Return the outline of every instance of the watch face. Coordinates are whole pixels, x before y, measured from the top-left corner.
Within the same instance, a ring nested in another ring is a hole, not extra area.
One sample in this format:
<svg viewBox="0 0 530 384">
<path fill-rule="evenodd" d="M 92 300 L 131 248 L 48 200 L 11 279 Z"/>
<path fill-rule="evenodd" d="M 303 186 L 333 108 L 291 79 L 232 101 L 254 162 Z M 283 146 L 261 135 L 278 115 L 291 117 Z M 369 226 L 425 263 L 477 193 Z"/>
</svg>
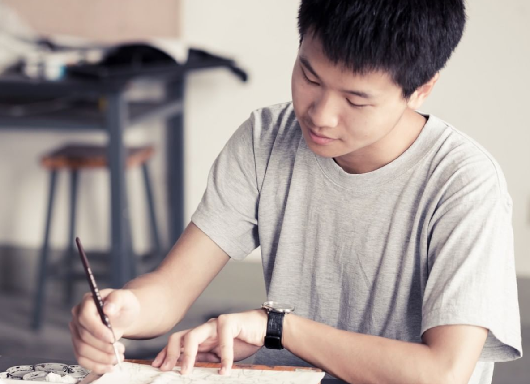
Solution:
<svg viewBox="0 0 530 384">
<path fill-rule="evenodd" d="M 294 311 L 294 306 L 289 304 L 281 303 L 273 301 L 268 301 L 262 304 L 262 308 L 276 312 L 283 313 L 289 313 Z"/>
</svg>

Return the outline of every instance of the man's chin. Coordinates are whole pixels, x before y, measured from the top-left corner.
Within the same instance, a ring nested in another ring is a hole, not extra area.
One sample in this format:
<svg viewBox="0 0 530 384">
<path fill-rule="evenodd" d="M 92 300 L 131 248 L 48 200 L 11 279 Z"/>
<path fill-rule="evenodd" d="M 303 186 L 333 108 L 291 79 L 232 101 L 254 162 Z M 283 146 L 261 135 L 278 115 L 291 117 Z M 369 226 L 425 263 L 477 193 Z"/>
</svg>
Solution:
<svg viewBox="0 0 530 384">
<path fill-rule="evenodd" d="M 304 135 L 304 139 L 309 149 L 315 154 L 321 157 L 328 158 L 333 158 L 339 156 L 339 155 L 336 150 L 334 150 L 329 146 L 320 146 L 308 141 Z"/>
</svg>

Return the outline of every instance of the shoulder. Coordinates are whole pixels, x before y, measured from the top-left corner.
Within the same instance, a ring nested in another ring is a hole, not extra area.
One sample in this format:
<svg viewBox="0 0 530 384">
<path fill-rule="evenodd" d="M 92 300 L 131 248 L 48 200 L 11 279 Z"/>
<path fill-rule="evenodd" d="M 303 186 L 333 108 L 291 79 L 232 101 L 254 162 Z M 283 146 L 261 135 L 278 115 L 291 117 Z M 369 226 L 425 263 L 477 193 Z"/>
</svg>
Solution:
<svg viewBox="0 0 530 384">
<path fill-rule="evenodd" d="M 504 198 L 508 197 L 507 186 L 501 167 L 494 157 L 479 143 L 458 129 L 444 121 L 434 116 L 429 116 L 429 124 L 432 129 L 438 131 L 438 139 L 432 147 L 429 162 L 431 177 L 439 181 L 441 185 L 451 193 L 457 190 L 483 190 Z"/>
<path fill-rule="evenodd" d="M 285 103 L 277 104 L 254 110 L 247 121 L 247 124 L 250 125 L 253 132 L 253 135 L 256 139 L 265 140 L 287 135 L 297 130 L 297 123 L 292 102 L 287 102 Z"/>
<path fill-rule="evenodd" d="M 295 118 L 294 114 L 294 110 L 292 102 L 284 102 L 260 108 L 255 110 L 251 113 L 251 117 L 262 123 L 269 124 L 278 125 L 287 124 Z"/>
<path fill-rule="evenodd" d="M 285 103 L 277 104 L 257 109 L 251 112 L 249 117 L 245 120 L 233 134 L 227 144 L 229 149 L 233 150 L 240 147 L 252 148 L 255 149 L 272 147 L 277 140 L 281 137 L 289 136 L 291 132 L 295 132 L 298 125 L 294 114 L 294 110 L 290 101 Z"/>
<path fill-rule="evenodd" d="M 254 110 L 243 124 L 239 131 L 239 135 L 245 137 L 245 143 L 251 142 L 256 158 L 268 159 L 273 151 L 278 152 L 289 152 L 297 146 L 302 136 L 291 101 Z"/>
</svg>

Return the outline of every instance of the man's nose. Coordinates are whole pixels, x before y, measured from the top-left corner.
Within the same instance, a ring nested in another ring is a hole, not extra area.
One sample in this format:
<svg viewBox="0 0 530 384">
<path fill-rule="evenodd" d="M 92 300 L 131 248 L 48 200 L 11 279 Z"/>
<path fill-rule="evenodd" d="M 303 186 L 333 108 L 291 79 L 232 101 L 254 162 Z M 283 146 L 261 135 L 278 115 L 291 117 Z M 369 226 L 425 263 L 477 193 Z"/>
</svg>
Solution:
<svg viewBox="0 0 530 384">
<path fill-rule="evenodd" d="M 317 127 L 328 127 L 332 128 L 337 126 L 339 120 L 338 115 L 336 108 L 336 100 L 329 96 L 324 94 L 319 98 L 313 102 L 308 112 L 309 117 L 310 117 L 313 124 Z"/>
</svg>

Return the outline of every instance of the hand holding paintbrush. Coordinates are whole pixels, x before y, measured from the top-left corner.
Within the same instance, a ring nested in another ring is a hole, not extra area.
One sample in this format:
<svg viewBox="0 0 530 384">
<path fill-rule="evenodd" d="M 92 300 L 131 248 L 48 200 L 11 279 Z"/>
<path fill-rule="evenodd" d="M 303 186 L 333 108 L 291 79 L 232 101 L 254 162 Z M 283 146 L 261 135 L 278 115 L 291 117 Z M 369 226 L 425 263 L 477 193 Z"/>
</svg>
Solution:
<svg viewBox="0 0 530 384">
<path fill-rule="evenodd" d="M 109 329 L 112 333 L 113 339 L 112 343 L 118 366 L 121 367 L 119 355 L 117 346 L 116 342 L 117 342 L 115 335 L 109 320 L 107 316 L 103 310 L 103 302 L 101 297 L 94 277 L 90 267 L 89 263 L 82 246 L 79 238 L 76 236 L 76 242 L 86 275 L 92 294 L 93 298 L 99 314 L 102 321 Z"/>
</svg>

